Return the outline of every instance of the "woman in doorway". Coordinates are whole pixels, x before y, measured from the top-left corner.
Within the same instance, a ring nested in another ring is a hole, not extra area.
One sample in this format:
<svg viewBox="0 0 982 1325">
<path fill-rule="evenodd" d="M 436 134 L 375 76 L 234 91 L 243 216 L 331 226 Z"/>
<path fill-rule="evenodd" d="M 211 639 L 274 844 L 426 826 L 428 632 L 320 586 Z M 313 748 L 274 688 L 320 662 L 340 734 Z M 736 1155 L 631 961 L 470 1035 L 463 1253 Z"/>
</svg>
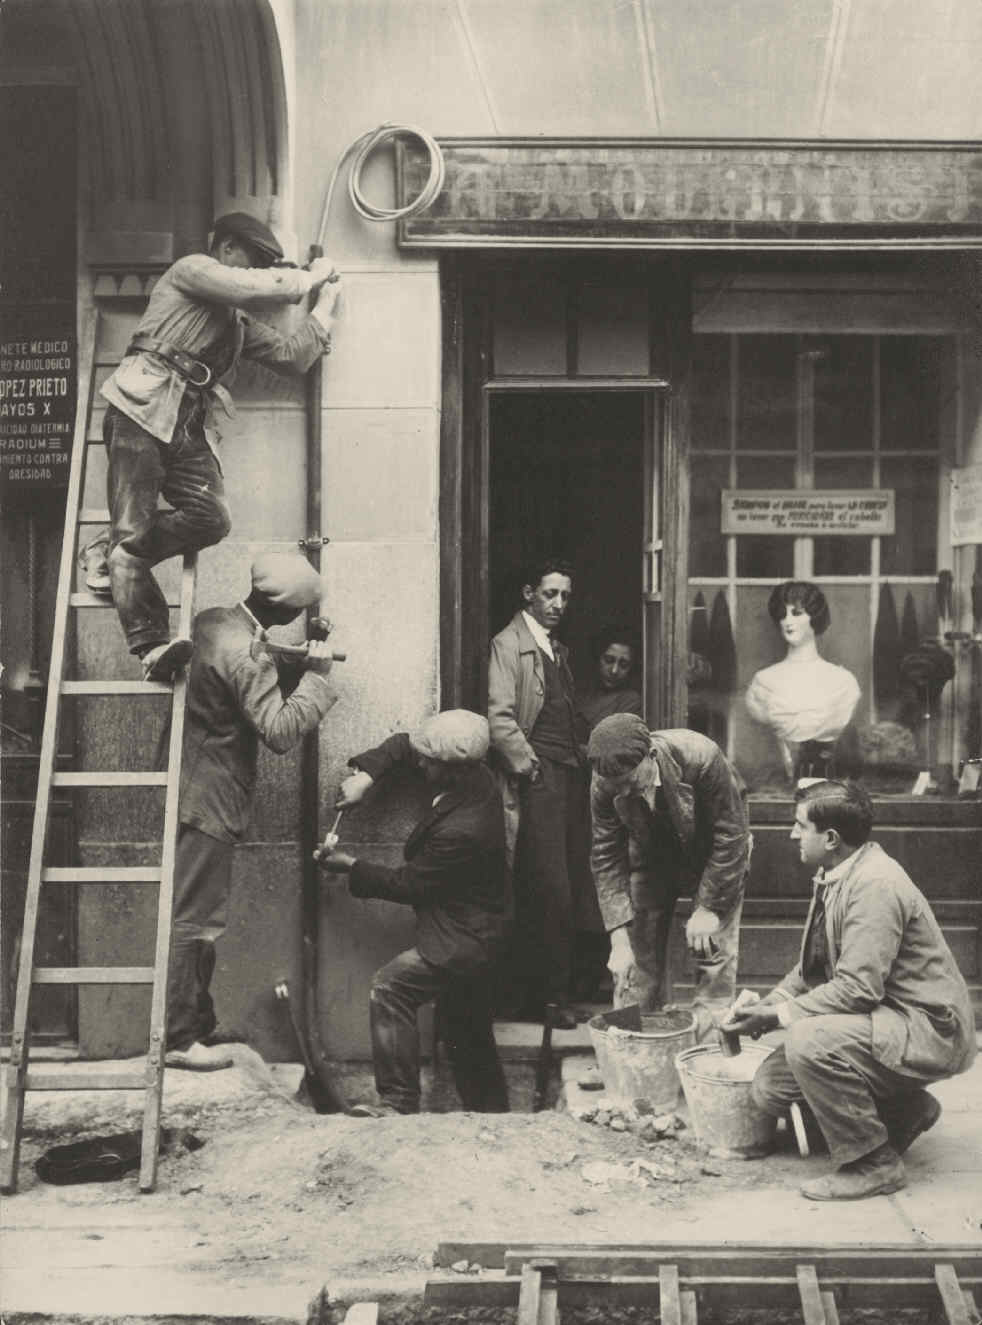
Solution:
<svg viewBox="0 0 982 1325">
<path fill-rule="evenodd" d="M 785 659 L 755 673 L 746 692 L 746 705 L 751 717 L 772 729 L 777 741 L 786 773 L 792 782 L 804 776 L 825 778 L 834 775 L 835 746 L 852 717 L 860 697 L 860 687 L 850 670 L 821 658 L 816 639 L 826 631 L 831 621 L 826 595 L 814 583 L 789 580 L 777 586 L 770 595 L 767 610 L 786 644 Z"/>
<path fill-rule="evenodd" d="M 578 738 L 584 748 L 594 727 L 603 719 L 617 713 L 643 714 L 641 694 L 633 685 L 640 653 L 634 632 L 621 626 L 609 626 L 597 633 L 591 642 L 592 672 L 589 689 L 577 698 Z M 589 769 L 584 775 L 583 800 L 579 821 L 583 828 L 582 841 L 578 846 L 573 874 L 576 931 L 573 970 L 573 996 L 578 1000 L 593 1001 L 605 977 L 610 947 L 601 917 L 589 865 L 590 840 Z"/>
<path fill-rule="evenodd" d="M 634 632 L 619 626 L 608 626 L 593 637 L 591 651 L 593 670 L 590 689 L 584 694 L 577 696 L 577 712 L 582 728 L 580 738 L 584 746 L 590 733 L 600 720 L 616 713 L 629 713 L 642 716 L 641 694 L 632 684 L 637 665 L 639 653 Z"/>
</svg>

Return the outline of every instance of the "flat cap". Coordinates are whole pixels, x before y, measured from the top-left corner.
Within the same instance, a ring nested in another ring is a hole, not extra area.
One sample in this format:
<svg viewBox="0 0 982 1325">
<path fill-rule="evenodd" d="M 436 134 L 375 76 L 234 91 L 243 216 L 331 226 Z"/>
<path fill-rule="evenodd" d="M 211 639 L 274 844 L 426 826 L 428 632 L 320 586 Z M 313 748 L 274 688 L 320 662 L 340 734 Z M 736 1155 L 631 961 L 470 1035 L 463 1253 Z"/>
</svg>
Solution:
<svg viewBox="0 0 982 1325">
<path fill-rule="evenodd" d="M 310 606 L 319 601 L 322 591 L 321 579 L 317 572 L 305 558 L 298 553 L 262 552 L 255 558 L 251 570 L 252 587 L 273 604 L 301 609 Z"/>
<path fill-rule="evenodd" d="M 587 751 L 587 756 L 595 771 L 602 777 L 620 777 L 632 771 L 646 758 L 651 749 L 649 728 L 641 718 L 634 714 L 623 713 L 611 715 L 599 722 L 590 735 Z"/>
<path fill-rule="evenodd" d="M 213 229 L 213 240 L 216 244 L 226 237 L 230 236 L 246 244 L 262 257 L 267 259 L 266 266 L 285 257 L 282 248 L 272 231 L 263 223 L 248 213 L 242 212 L 234 212 L 223 215 L 215 221 Z"/>
<path fill-rule="evenodd" d="M 457 709 L 439 713 L 424 721 L 409 737 L 411 746 L 418 753 L 443 763 L 478 762 L 486 756 L 490 742 L 489 726 L 486 717 L 467 710 Z"/>
</svg>

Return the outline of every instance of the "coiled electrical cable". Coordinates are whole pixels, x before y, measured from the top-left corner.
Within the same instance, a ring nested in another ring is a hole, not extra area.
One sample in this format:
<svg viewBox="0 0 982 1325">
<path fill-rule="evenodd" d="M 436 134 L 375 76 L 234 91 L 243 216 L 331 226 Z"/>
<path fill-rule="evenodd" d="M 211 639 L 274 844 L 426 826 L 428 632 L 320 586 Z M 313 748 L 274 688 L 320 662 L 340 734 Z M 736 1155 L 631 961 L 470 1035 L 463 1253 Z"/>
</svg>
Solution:
<svg viewBox="0 0 982 1325">
<path fill-rule="evenodd" d="M 440 193 L 445 179 L 445 161 L 439 145 L 429 133 L 414 125 L 385 122 L 354 140 L 342 154 L 332 173 L 325 198 L 318 235 L 318 243 L 324 247 L 335 187 L 345 160 L 352 157 L 347 183 L 348 195 L 354 210 L 366 220 L 381 222 L 404 219 L 426 210 Z M 361 188 L 361 175 L 368 158 L 382 143 L 402 136 L 413 137 L 421 141 L 429 156 L 429 173 L 424 187 L 414 200 L 403 207 L 388 208 L 376 205 L 367 200 Z"/>
</svg>

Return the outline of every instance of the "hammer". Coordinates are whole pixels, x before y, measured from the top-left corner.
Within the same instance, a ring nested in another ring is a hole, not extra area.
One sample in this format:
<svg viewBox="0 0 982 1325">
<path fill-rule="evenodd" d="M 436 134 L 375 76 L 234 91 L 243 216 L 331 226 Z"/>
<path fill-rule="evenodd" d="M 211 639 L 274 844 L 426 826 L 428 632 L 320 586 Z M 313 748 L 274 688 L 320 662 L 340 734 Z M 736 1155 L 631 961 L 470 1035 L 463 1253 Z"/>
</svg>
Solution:
<svg viewBox="0 0 982 1325">
<path fill-rule="evenodd" d="M 300 645 L 292 645 L 255 637 L 250 646 L 250 655 L 253 660 L 257 660 L 265 654 L 278 655 L 302 659 L 308 657 L 308 643 Z M 332 651 L 331 657 L 335 661 L 345 661 L 347 656 L 344 651 Z"/>
</svg>

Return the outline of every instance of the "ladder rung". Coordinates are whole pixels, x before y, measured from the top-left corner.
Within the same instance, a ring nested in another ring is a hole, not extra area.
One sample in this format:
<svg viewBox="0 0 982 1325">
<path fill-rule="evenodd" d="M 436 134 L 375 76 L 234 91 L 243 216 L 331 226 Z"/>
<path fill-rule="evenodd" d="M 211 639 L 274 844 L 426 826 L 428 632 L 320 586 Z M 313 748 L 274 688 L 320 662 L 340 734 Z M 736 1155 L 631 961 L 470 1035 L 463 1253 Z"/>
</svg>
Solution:
<svg viewBox="0 0 982 1325">
<path fill-rule="evenodd" d="M 167 771 L 140 772 L 114 771 L 66 772 L 53 774 L 50 785 L 57 787 L 80 787 L 153 786 L 166 786 L 168 778 Z"/>
<path fill-rule="evenodd" d="M 113 966 L 106 967 L 91 966 L 87 967 L 36 967 L 33 973 L 33 984 L 57 985 L 118 984 L 123 985 L 152 984 L 154 980 L 154 966 L 137 966 L 133 967 Z"/>
<path fill-rule="evenodd" d="M 85 680 L 83 681 L 63 681 L 61 688 L 63 695 L 142 695 L 173 694 L 173 684 L 162 682 L 150 682 L 138 680 Z"/>
<path fill-rule="evenodd" d="M 158 866 L 117 867 L 100 867 L 48 867 L 42 870 L 42 882 L 52 883 L 155 883 L 160 881 L 162 869 Z"/>
<path fill-rule="evenodd" d="M 79 513 L 78 520 L 78 524 L 110 524 L 110 514 L 107 508 L 82 508 Z"/>
<path fill-rule="evenodd" d="M 146 1090 L 147 1083 L 144 1076 L 130 1072 L 124 1074 L 104 1072 L 48 1074 L 28 1072 L 25 1083 L 25 1089 L 36 1091 L 69 1090 Z"/>
</svg>

